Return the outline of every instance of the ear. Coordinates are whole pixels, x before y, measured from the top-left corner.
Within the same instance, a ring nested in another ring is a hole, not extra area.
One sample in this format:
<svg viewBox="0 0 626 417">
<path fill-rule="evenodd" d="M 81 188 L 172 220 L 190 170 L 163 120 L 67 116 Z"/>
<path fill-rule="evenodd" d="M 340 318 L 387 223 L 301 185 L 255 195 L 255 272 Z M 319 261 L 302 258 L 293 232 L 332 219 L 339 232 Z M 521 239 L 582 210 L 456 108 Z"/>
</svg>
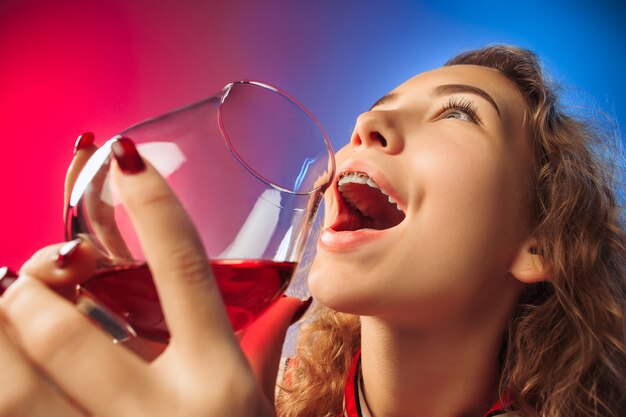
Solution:
<svg viewBox="0 0 626 417">
<path fill-rule="evenodd" d="M 509 272 L 519 281 L 523 283 L 528 284 L 549 280 L 548 272 L 544 264 L 544 260 L 541 249 L 538 246 L 535 237 L 528 237 L 521 245 L 511 264 Z"/>
</svg>

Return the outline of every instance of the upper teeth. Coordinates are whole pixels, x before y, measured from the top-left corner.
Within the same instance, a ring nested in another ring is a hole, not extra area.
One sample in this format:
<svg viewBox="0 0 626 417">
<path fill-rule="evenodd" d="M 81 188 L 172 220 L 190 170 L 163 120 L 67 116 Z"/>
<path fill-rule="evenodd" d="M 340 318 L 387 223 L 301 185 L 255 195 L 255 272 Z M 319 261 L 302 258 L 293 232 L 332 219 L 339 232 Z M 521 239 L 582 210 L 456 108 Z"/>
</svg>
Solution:
<svg viewBox="0 0 626 417">
<path fill-rule="evenodd" d="M 339 189 L 341 189 L 343 185 L 350 182 L 354 183 L 365 184 L 369 185 L 370 187 L 380 189 L 380 188 L 370 177 L 363 173 L 354 172 L 350 172 L 352 173 L 347 173 L 342 175 L 338 182 Z"/>
<path fill-rule="evenodd" d="M 346 173 L 341 176 L 338 181 L 338 190 L 343 194 L 344 185 L 348 183 L 354 183 L 367 185 L 372 188 L 378 189 L 381 193 L 388 197 L 388 201 L 396 206 L 397 210 L 402 211 L 395 200 L 390 196 L 385 193 L 376 183 L 373 179 L 370 178 L 367 174 L 359 172 L 349 172 L 351 173 Z"/>
</svg>

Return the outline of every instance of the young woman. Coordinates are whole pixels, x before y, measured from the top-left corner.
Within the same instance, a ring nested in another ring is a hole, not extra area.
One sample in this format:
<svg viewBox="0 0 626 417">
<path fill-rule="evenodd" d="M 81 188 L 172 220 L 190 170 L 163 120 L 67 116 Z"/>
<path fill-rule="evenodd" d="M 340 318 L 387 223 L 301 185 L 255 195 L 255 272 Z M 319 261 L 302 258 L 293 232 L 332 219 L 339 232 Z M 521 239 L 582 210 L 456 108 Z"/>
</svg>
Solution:
<svg viewBox="0 0 626 417">
<path fill-rule="evenodd" d="M 247 333 L 242 343 L 247 362 L 232 335 L 198 238 L 185 214 L 160 177 L 140 159 L 130 140 L 113 147 L 118 167 L 114 179 L 134 223 L 152 269 L 172 335 L 170 345 L 152 363 L 110 342 L 67 302 L 50 289 L 83 280 L 93 271 L 95 252 L 86 242 L 52 246 L 39 252 L 22 268 L 19 280 L 3 296 L 1 306 L 0 365 L 11 372 L 2 385 L 19 387 L 0 394 L 0 408 L 6 415 L 111 416 L 251 416 L 255 415 L 304 416 L 480 416 L 504 414 L 524 416 L 621 416 L 626 405 L 625 301 L 626 297 L 626 242 L 621 216 L 607 171 L 591 152 L 597 138 L 587 125 L 564 114 L 533 53 L 513 47 L 495 46 L 460 54 L 442 67 L 414 77 L 393 90 L 358 118 L 350 143 L 337 153 L 338 175 L 326 198 L 326 220 L 308 282 L 319 305 L 301 331 L 296 355 L 287 362 L 274 408 L 273 387 L 278 365 L 277 345 L 289 323 L 300 315 L 303 305 L 288 297 L 275 304 Z M 69 178 L 95 148 L 87 139 L 80 146 Z M 135 349 L 146 354 L 145 344 Z"/>
<path fill-rule="evenodd" d="M 316 318 L 301 332 L 300 350 L 287 373 L 289 383 L 279 399 L 284 416 L 335 416 L 342 405 L 346 375 L 359 352 L 364 402 L 374 416 L 401 415 L 481 415 L 498 396 L 521 415 L 562 416 L 620 415 L 626 408 L 624 326 L 626 267 L 624 231 L 619 222 L 621 213 L 603 169 L 588 150 L 598 140 L 588 126 L 562 113 L 553 90 L 543 77 L 536 56 L 527 51 L 508 47 L 492 47 L 460 54 L 439 69 L 419 75 L 401 85 L 359 118 L 350 144 L 338 153 L 339 171 L 367 171 L 398 204 L 406 216 L 399 225 L 384 231 L 340 232 L 363 226 L 342 218 L 356 198 L 345 192 L 331 194 L 327 200 L 328 228 L 321 236 L 316 263 L 310 277 L 311 292 L 322 305 Z"/>
</svg>

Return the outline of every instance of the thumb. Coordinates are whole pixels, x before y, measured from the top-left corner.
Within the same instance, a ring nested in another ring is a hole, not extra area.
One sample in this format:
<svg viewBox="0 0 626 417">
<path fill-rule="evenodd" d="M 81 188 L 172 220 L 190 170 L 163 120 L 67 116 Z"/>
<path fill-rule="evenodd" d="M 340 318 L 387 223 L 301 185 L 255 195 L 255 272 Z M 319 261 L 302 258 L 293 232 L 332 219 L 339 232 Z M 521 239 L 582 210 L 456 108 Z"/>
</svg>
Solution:
<svg viewBox="0 0 626 417">
<path fill-rule="evenodd" d="M 84 132 L 76 141 L 74 151 L 74 156 L 66 173 L 64 188 L 64 208 L 63 219 L 66 219 L 66 213 L 71 193 L 77 178 L 83 168 L 89 159 L 98 148 L 94 143 L 94 134 L 91 132 Z"/>
<path fill-rule="evenodd" d="M 301 318 L 312 302 L 312 297 L 304 301 L 294 297 L 282 297 L 270 306 L 245 332 L 241 340 L 241 347 L 245 354 L 260 387 L 273 405 L 274 392 L 277 374 L 281 356 L 281 352 L 287 330 L 290 325 Z"/>
</svg>

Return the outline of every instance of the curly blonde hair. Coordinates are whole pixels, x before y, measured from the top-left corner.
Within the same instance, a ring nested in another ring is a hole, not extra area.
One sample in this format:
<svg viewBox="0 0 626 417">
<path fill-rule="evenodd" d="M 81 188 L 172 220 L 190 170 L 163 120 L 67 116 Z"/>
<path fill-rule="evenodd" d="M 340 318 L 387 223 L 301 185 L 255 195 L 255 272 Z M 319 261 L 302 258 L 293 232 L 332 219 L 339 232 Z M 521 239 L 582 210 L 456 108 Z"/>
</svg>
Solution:
<svg viewBox="0 0 626 417">
<path fill-rule="evenodd" d="M 535 185 L 533 219 L 535 234 L 545 265 L 551 273 L 550 281 L 527 286 L 510 321 L 502 341 L 499 389 L 514 397 L 514 409 L 523 416 L 560 417 L 606 416 L 619 417 L 626 408 L 626 328 L 624 316 L 626 304 L 626 238 L 623 225 L 623 212 L 617 201 L 610 171 L 594 151 L 603 138 L 586 123 L 562 112 L 555 89 L 544 75 L 537 56 L 529 50 L 508 46 L 491 46 L 459 54 L 444 65 L 477 65 L 496 69 L 516 85 L 526 101 L 526 123 L 530 129 L 534 156 Z M 283 417 L 335 417 L 341 413 L 345 380 L 352 358 L 359 346 L 360 328 L 358 317 L 336 312 L 320 305 L 309 323 L 300 331 L 295 364 L 288 369 L 288 386 L 283 388 L 277 402 L 278 414 Z"/>
</svg>

